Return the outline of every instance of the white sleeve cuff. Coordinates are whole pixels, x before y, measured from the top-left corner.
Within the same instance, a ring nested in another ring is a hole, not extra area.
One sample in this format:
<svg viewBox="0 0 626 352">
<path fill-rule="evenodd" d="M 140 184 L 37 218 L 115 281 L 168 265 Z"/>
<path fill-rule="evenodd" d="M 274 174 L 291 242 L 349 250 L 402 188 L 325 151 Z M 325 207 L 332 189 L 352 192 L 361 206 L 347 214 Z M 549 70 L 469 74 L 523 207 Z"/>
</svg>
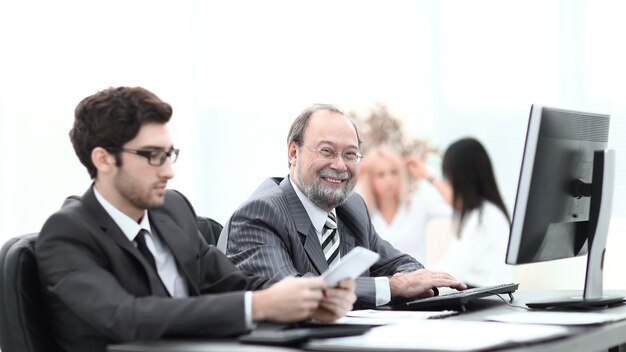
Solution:
<svg viewBox="0 0 626 352">
<path fill-rule="evenodd" d="M 252 319 L 252 291 L 246 291 L 245 293 L 244 300 L 245 322 L 248 329 L 252 330 L 255 326 Z"/>
<path fill-rule="evenodd" d="M 388 277 L 375 277 L 374 280 L 375 280 L 376 300 L 376 306 L 384 305 L 390 302 L 391 298 L 390 285 Z"/>
</svg>

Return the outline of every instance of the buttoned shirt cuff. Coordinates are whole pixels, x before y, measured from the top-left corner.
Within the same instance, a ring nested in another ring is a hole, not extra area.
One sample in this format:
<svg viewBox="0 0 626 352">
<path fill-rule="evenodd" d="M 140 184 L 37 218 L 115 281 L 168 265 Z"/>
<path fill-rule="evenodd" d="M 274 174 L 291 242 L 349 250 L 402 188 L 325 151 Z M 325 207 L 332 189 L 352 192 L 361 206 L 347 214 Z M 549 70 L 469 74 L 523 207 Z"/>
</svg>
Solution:
<svg viewBox="0 0 626 352">
<path fill-rule="evenodd" d="M 246 291 L 244 296 L 244 300 L 245 320 L 246 326 L 249 330 L 254 329 L 255 325 L 252 318 L 252 291 Z"/>
<path fill-rule="evenodd" d="M 389 279 L 388 277 L 374 277 L 375 282 L 376 298 L 376 306 L 384 305 L 390 302 L 391 298 L 391 293 Z"/>
</svg>

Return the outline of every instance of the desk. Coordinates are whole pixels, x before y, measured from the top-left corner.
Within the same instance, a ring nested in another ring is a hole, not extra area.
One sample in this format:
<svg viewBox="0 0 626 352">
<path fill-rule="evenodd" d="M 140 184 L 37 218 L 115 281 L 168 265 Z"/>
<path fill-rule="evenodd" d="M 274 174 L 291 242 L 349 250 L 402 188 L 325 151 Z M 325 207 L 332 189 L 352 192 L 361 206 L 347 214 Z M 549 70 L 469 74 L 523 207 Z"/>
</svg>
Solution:
<svg viewBox="0 0 626 352">
<path fill-rule="evenodd" d="M 626 351 L 626 319 L 618 322 L 595 326 L 579 326 L 567 327 L 572 335 L 561 339 L 502 349 L 500 351 L 515 352 L 549 352 L 578 351 L 582 352 L 601 351 L 622 352 Z M 216 339 L 206 340 L 165 340 L 146 343 L 134 343 L 109 346 L 108 352 L 141 352 L 145 351 L 158 352 L 171 352 L 175 351 L 184 352 L 235 351 L 283 351 L 298 351 L 298 349 L 280 347 L 247 345 L 240 344 L 234 340 Z M 468 312 L 444 319 L 480 321 L 489 315 L 519 311 L 506 305 L 497 297 L 487 297 L 471 303 L 468 307 Z M 580 291 L 536 291 L 520 290 L 515 293 L 514 305 L 523 305 L 524 303 L 548 298 L 572 295 L 576 295 Z M 594 310 L 594 312 L 610 311 L 615 312 L 626 312 L 626 304 L 604 310 Z M 608 291 L 607 293 L 626 295 L 626 291 Z"/>
</svg>

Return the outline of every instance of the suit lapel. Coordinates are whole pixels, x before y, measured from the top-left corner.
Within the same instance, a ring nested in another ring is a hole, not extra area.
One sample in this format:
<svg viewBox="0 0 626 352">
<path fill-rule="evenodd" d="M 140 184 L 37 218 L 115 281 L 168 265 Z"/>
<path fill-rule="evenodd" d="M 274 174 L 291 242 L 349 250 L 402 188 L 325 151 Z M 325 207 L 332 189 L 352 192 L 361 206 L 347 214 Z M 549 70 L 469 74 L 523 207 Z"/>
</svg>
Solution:
<svg viewBox="0 0 626 352">
<path fill-rule="evenodd" d="M 344 210 L 342 206 L 336 208 L 339 235 L 340 235 L 341 246 L 340 253 L 341 256 L 345 256 L 349 252 L 355 247 L 355 234 L 353 233 L 351 228 L 346 220 L 347 218 L 347 214 Z"/>
<path fill-rule="evenodd" d="M 315 230 L 311 221 L 305 209 L 292 186 L 288 176 L 279 184 L 286 197 L 288 205 L 288 209 L 295 224 L 297 230 L 303 241 L 303 246 L 307 255 L 317 271 L 319 275 L 328 269 L 328 265 Z"/>
<path fill-rule="evenodd" d="M 147 273 L 151 291 L 152 293 L 167 297 L 168 293 L 164 291 L 163 285 L 157 275 L 134 245 L 129 240 L 106 211 L 97 200 L 92 185 L 83 196 L 81 200 L 102 231 L 102 235 L 106 236 L 137 260 L 143 266 L 145 273 Z"/>
<path fill-rule="evenodd" d="M 168 215 L 161 213 L 158 209 L 149 211 L 149 216 L 151 220 L 151 226 L 154 226 L 160 238 L 164 241 L 171 251 L 178 265 L 178 268 L 186 278 L 190 291 L 193 290 L 196 296 L 199 294 L 199 289 L 197 286 L 197 280 L 198 272 L 195 264 L 194 249 L 186 236 L 184 236 L 184 230 L 178 226 Z"/>
<path fill-rule="evenodd" d="M 137 258 L 141 257 L 140 253 L 128 239 L 110 216 L 97 200 L 94 193 L 93 186 L 88 189 L 88 190 L 83 196 L 81 200 L 82 202 L 93 216 L 94 219 L 100 228 L 111 240 Z"/>
</svg>

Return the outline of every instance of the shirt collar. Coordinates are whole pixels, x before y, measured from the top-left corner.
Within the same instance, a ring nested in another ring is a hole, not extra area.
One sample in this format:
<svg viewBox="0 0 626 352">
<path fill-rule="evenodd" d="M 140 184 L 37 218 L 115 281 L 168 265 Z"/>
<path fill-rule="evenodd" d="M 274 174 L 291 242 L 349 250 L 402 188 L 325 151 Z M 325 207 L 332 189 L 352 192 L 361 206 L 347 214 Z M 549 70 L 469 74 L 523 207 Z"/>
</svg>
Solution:
<svg viewBox="0 0 626 352">
<path fill-rule="evenodd" d="M 148 217 L 148 213 L 145 209 L 140 223 L 138 223 L 115 207 L 110 203 L 99 193 L 94 186 L 94 192 L 97 200 L 122 231 L 127 238 L 132 242 L 141 229 L 144 229 L 151 233 L 150 223 Z"/>
<path fill-rule="evenodd" d="M 325 224 L 328 217 L 328 212 L 320 208 L 316 205 L 305 195 L 304 195 L 289 176 L 289 180 L 296 193 L 296 194 L 303 205 L 315 229 L 318 234 L 322 233 Z M 336 216 L 336 210 L 332 208 L 331 213 Z"/>
</svg>

